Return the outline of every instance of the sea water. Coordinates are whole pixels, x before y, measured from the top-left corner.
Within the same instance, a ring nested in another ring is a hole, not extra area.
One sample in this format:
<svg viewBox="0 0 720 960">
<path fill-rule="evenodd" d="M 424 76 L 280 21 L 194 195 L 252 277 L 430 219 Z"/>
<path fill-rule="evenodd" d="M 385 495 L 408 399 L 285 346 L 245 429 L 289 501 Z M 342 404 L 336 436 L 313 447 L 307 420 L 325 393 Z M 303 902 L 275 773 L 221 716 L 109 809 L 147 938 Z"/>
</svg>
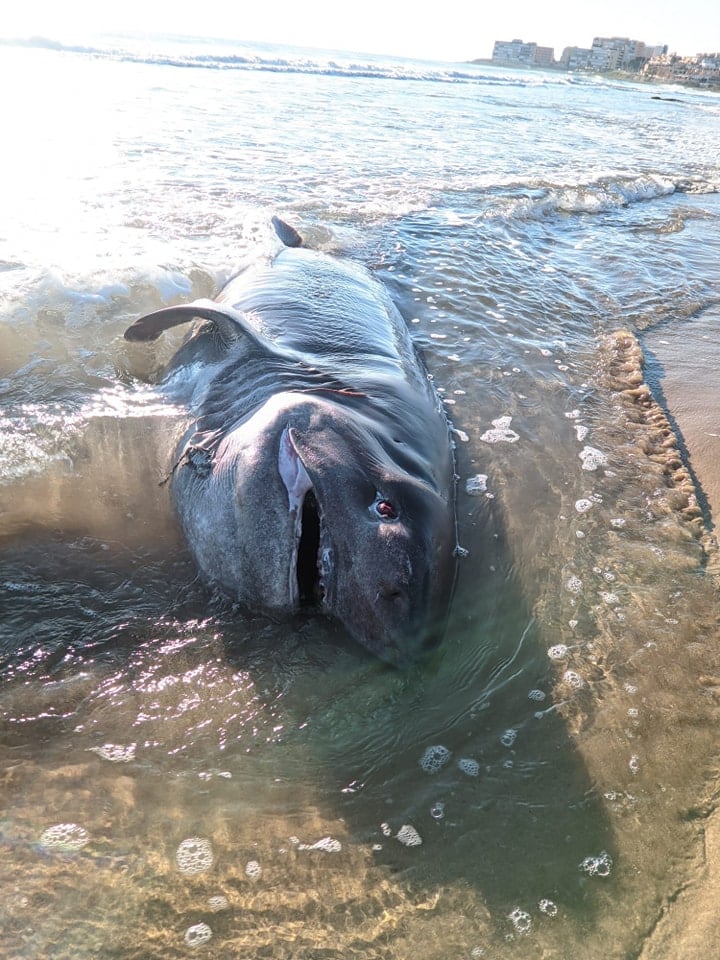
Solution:
<svg viewBox="0 0 720 960">
<path fill-rule="evenodd" d="M 663 364 L 716 351 L 720 270 L 720 100 L 711 93 L 577 76 L 176 38 L 121 38 L 0 45 L 3 135 L 0 159 L 0 635 L 3 669 L 0 685 L 0 957 L 116 958 L 227 957 L 312 958 L 623 957 L 638 954 L 667 902 L 686 883 L 707 804 L 720 674 L 712 507 L 662 392 Z M 172 330 L 153 345 L 127 344 L 121 334 L 134 317 L 166 304 L 212 295 L 232 273 L 270 246 L 273 213 L 291 221 L 314 247 L 367 264 L 388 287 L 409 324 L 454 424 L 458 474 L 459 576 L 447 638 L 430 661 L 406 673 L 387 669 L 317 617 L 280 625 L 228 607 L 199 582 L 172 515 L 165 481 L 185 415 L 158 395 L 153 385 L 183 334 Z"/>
</svg>

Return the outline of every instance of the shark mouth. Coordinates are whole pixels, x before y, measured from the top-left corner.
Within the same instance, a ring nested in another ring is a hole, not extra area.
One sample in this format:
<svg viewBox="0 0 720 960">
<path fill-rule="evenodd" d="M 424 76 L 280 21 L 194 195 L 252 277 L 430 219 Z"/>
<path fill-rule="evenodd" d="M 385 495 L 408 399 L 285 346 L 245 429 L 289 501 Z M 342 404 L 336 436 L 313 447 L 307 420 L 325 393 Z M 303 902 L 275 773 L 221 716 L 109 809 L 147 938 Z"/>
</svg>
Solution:
<svg viewBox="0 0 720 960">
<path fill-rule="evenodd" d="M 290 436 L 290 427 L 285 427 L 280 439 L 278 461 L 278 469 L 288 494 L 288 508 L 293 521 L 293 537 L 288 578 L 289 597 L 292 608 L 323 607 L 325 600 L 325 576 L 330 570 L 330 550 L 323 546 L 324 534 L 321 513 L 310 478 Z"/>
<path fill-rule="evenodd" d="M 321 557 L 321 523 L 318 504 L 312 487 L 305 494 L 300 515 L 299 541 L 297 542 L 296 565 L 297 595 L 300 607 L 314 607 L 321 606 L 324 598 L 324 588 Z"/>
</svg>

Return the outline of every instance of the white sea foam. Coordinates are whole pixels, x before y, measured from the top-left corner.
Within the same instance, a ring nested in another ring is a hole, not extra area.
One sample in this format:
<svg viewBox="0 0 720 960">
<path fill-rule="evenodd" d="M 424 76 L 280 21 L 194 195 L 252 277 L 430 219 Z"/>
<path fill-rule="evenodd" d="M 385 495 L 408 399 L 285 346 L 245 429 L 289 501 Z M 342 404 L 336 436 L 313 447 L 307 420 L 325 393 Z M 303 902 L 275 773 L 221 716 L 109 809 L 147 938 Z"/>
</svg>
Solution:
<svg viewBox="0 0 720 960">
<path fill-rule="evenodd" d="M 209 909 L 213 912 L 219 912 L 228 909 L 229 905 L 229 902 L 226 896 L 222 895 L 215 895 L 208 898 L 207 902 Z"/>
<path fill-rule="evenodd" d="M 501 442 L 514 443 L 520 439 L 519 434 L 510 428 L 512 417 L 508 416 L 503 416 L 492 421 L 493 429 L 488 430 L 483 433 L 480 438 L 484 443 L 493 444 Z"/>
<path fill-rule="evenodd" d="M 433 745 L 426 749 L 419 761 L 421 768 L 427 773 L 432 774 L 436 773 L 446 765 L 450 759 L 451 755 L 451 751 L 446 747 L 442 745 Z"/>
<path fill-rule="evenodd" d="M 485 216 L 492 218 L 501 217 L 526 220 L 539 219 L 559 214 L 593 215 L 623 208 L 631 204 L 668 196 L 676 191 L 677 186 L 674 180 L 654 173 L 635 177 L 613 177 L 575 184 L 549 184 L 543 188 L 528 188 L 524 196 L 501 197 L 485 211 Z"/>
<path fill-rule="evenodd" d="M 576 671 L 568 670 L 564 672 L 562 679 L 564 683 L 576 689 L 584 688 L 585 682 L 581 676 Z"/>
<path fill-rule="evenodd" d="M 208 942 L 212 937 L 212 931 L 208 924 L 203 922 L 190 926 L 186 931 L 184 939 L 186 945 L 192 948 L 196 948 Z"/>
<path fill-rule="evenodd" d="M 478 777 L 480 768 L 478 761 L 471 758 L 460 758 L 457 762 L 457 768 L 467 776 L 472 777 Z"/>
<path fill-rule="evenodd" d="M 582 462 L 582 469 L 588 471 L 594 471 L 601 467 L 608 465 L 608 456 L 598 449 L 591 446 L 585 446 L 579 455 Z"/>
<path fill-rule="evenodd" d="M 483 493 L 487 492 L 487 483 L 488 479 L 487 475 L 482 474 L 478 474 L 467 479 L 465 488 L 467 493 L 470 495 L 478 496 Z"/>
<path fill-rule="evenodd" d="M 589 432 L 589 428 L 585 426 L 580 424 L 576 424 L 575 427 L 576 438 L 579 442 L 583 442 L 587 437 Z"/>
<path fill-rule="evenodd" d="M 322 838 L 314 843 L 310 844 L 299 843 L 297 849 L 307 851 L 319 851 L 327 853 L 336 853 L 342 851 L 342 846 L 341 842 L 331 837 L 327 836 Z"/>
<path fill-rule="evenodd" d="M 607 877 L 611 871 L 613 863 L 612 859 L 606 851 L 602 851 L 600 854 L 586 857 L 579 865 L 579 869 L 591 876 Z"/>
<path fill-rule="evenodd" d="M 104 759 L 114 763 L 128 763 L 135 759 L 136 743 L 132 743 L 128 745 L 122 745 L 106 743 L 101 746 L 88 748 L 88 752 L 93 752 Z"/>
<path fill-rule="evenodd" d="M 522 935 L 529 935 L 532 925 L 532 920 L 531 915 L 527 912 L 516 906 L 507 917 L 511 921 L 516 932 Z"/>
<path fill-rule="evenodd" d="M 400 829 L 396 835 L 396 839 L 403 845 L 410 847 L 422 845 L 422 839 L 415 827 L 409 824 L 404 824 Z"/>
<path fill-rule="evenodd" d="M 39 842 L 43 847 L 75 852 L 85 846 L 90 840 L 90 836 L 85 828 L 75 823 L 59 823 L 45 829 L 40 837 Z"/>
<path fill-rule="evenodd" d="M 214 856 L 210 842 L 206 838 L 192 837 L 182 841 L 176 852 L 176 861 L 179 871 L 186 876 L 193 876 L 206 872 L 211 869 L 214 861 Z"/>
<path fill-rule="evenodd" d="M 569 653 L 569 648 L 564 644 L 555 644 L 548 649 L 548 658 L 555 660 L 560 660 L 566 658 Z"/>
</svg>

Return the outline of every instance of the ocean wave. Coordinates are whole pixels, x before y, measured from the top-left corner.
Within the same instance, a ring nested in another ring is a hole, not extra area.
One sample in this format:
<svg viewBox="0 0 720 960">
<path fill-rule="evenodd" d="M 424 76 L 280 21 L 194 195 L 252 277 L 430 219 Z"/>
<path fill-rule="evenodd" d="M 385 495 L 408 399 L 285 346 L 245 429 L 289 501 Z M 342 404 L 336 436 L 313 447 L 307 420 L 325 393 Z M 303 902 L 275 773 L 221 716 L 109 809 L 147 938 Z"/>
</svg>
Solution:
<svg viewBox="0 0 720 960">
<path fill-rule="evenodd" d="M 483 65 L 430 63 L 383 56 L 324 52 L 319 50 L 296 51 L 280 48 L 254 49 L 252 44 L 239 44 L 244 52 L 187 52 L 177 49 L 180 45 L 169 40 L 167 46 L 157 45 L 157 50 L 147 47 L 137 50 L 119 46 L 92 46 L 64 42 L 40 36 L 26 38 L 0 39 L 0 45 L 40 49 L 57 52 L 86 55 L 125 62 L 190 69 L 231 70 L 357 78 L 529 87 L 566 84 L 571 81 L 566 76 L 503 70 Z"/>
<path fill-rule="evenodd" d="M 627 207 L 635 203 L 650 201 L 677 193 L 712 194 L 720 192 L 720 183 L 698 177 L 676 179 L 666 175 L 656 174 L 643 174 L 633 177 L 619 177 L 602 179 L 585 184 L 563 185 L 522 185 L 506 188 L 490 199 L 488 206 L 483 212 L 484 218 L 537 219 L 560 214 L 600 214 Z"/>
</svg>

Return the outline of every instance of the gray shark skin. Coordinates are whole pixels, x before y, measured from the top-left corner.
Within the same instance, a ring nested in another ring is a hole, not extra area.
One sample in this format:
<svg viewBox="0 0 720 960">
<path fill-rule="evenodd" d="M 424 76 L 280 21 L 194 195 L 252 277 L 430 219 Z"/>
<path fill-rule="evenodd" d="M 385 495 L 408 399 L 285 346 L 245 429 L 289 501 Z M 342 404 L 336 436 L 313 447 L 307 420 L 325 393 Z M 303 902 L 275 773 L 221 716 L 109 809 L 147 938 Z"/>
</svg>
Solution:
<svg viewBox="0 0 720 960">
<path fill-rule="evenodd" d="M 281 221 L 272 221 L 284 246 L 274 257 L 232 279 L 216 298 L 163 309 L 137 320 L 124 332 L 127 340 L 153 340 L 172 325 L 197 321 L 165 373 L 165 383 L 183 382 L 190 393 L 189 407 L 196 419 L 179 444 L 171 481 L 174 504 L 189 547 L 202 574 L 235 602 L 275 617 L 313 608 L 340 621 L 352 637 L 383 660 L 399 665 L 411 661 L 446 615 L 455 571 L 454 461 L 448 420 L 405 324 L 384 287 L 363 267 L 302 247 L 300 235 Z"/>
</svg>

